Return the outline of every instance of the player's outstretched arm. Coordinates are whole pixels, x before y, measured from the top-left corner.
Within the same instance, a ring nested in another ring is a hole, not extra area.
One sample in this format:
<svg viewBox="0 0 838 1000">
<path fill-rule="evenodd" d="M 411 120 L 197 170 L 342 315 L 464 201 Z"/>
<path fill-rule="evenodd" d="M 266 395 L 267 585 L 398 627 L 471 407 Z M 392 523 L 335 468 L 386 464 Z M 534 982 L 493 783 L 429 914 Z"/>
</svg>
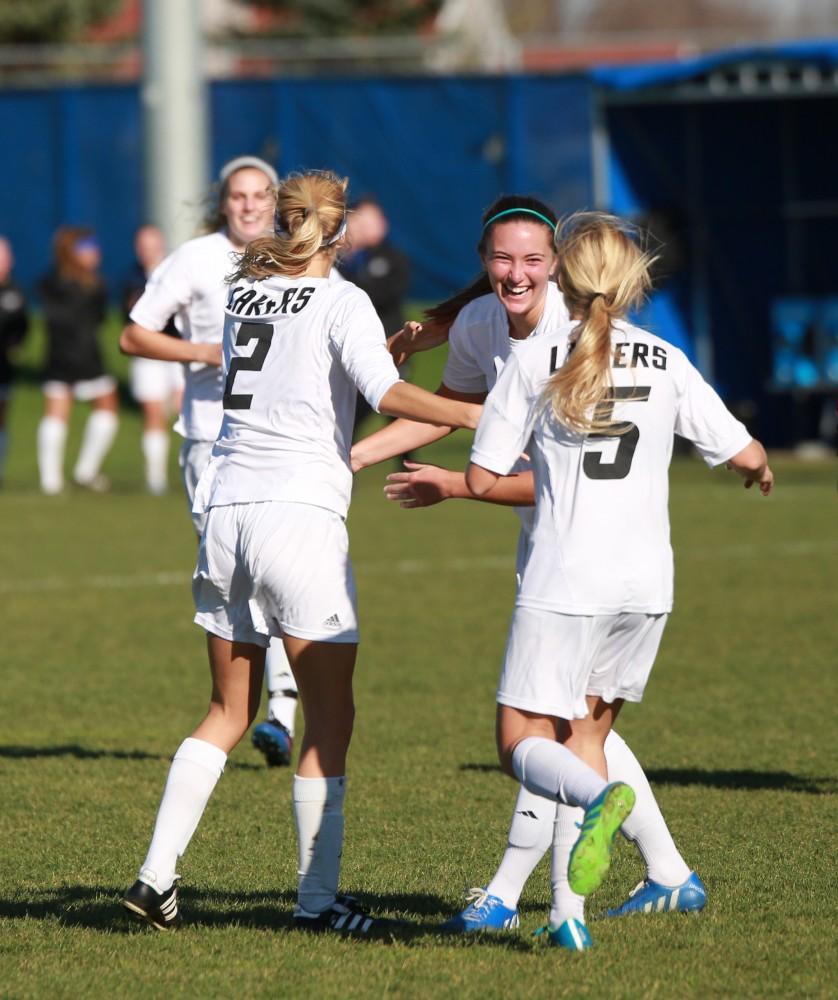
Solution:
<svg viewBox="0 0 838 1000">
<path fill-rule="evenodd" d="M 379 411 L 387 415 L 405 418 L 423 423 L 439 425 L 447 429 L 459 427 L 475 429 L 483 409 L 481 404 L 447 398 L 438 394 L 429 392 L 409 383 L 401 381 L 392 385 L 380 400 Z"/>
<path fill-rule="evenodd" d="M 474 494 L 468 487 L 464 473 L 432 465 L 406 461 L 404 465 L 406 471 L 393 473 L 387 476 L 387 484 L 384 488 L 385 497 L 408 509 L 430 506 L 451 498 L 478 500 L 505 506 L 530 506 L 534 504 L 534 489 L 532 472 L 522 472 L 501 478 L 489 496 L 482 497 Z"/>
<path fill-rule="evenodd" d="M 455 428 L 422 423 L 407 419 L 397 419 L 380 430 L 360 440 L 353 445 L 350 459 L 353 472 L 413 451 L 439 440 L 452 432 Z"/>
<path fill-rule="evenodd" d="M 748 445 L 729 460 L 727 465 L 743 477 L 745 488 L 750 488 L 754 483 L 758 484 L 761 494 L 766 496 L 772 491 L 774 480 L 774 475 L 768 464 L 765 450 L 761 443 L 754 439 Z"/>
<path fill-rule="evenodd" d="M 457 428 L 408 419 L 395 421 L 384 428 L 360 440 L 353 445 L 351 453 L 351 467 L 354 472 L 407 453 L 413 452 L 434 442 L 451 433 Z M 436 395 L 448 399 L 477 404 L 482 403 L 485 398 L 485 393 L 475 394 L 466 394 L 454 392 L 443 385 L 436 390 Z"/>
<path fill-rule="evenodd" d="M 152 359 L 185 363 L 196 362 L 208 365 L 219 366 L 222 360 L 222 350 L 221 343 L 197 343 L 170 336 L 160 331 L 154 331 L 132 323 L 125 327 L 120 337 L 119 346 L 124 354 Z"/>
</svg>

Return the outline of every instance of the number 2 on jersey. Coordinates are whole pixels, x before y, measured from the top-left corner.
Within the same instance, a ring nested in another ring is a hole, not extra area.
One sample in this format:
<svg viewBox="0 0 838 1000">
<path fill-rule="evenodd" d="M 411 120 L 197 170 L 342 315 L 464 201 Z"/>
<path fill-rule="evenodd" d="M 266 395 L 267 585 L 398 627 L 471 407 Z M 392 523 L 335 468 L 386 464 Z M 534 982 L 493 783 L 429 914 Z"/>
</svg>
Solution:
<svg viewBox="0 0 838 1000">
<path fill-rule="evenodd" d="M 236 357 L 231 360 L 223 394 L 223 408 L 228 409 L 250 409 L 253 398 L 252 394 L 234 394 L 232 390 L 236 374 L 240 371 L 261 371 L 270 347 L 271 340 L 274 332 L 271 324 L 249 322 L 241 324 L 235 340 L 236 346 L 243 346 L 253 340 L 257 341 L 255 349 L 249 357 Z"/>
<path fill-rule="evenodd" d="M 619 443 L 612 462 L 604 462 L 600 451 L 585 452 L 583 460 L 583 471 L 588 478 L 595 480 L 617 480 L 626 478 L 630 472 L 633 458 L 640 434 L 639 429 L 634 423 L 625 421 L 616 423 L 614 429 L 618 434 L 605 430 L 589 432 L 588 439 L 618 437 Z M 597 406 L 597 417 L 604 420 L 611 420 L 613 409 L 615 401 L 646 402 L 652 389 L 648 386 L 625 386 L 613 388 L 604 398 L 602 403 Z"/>
</svg>

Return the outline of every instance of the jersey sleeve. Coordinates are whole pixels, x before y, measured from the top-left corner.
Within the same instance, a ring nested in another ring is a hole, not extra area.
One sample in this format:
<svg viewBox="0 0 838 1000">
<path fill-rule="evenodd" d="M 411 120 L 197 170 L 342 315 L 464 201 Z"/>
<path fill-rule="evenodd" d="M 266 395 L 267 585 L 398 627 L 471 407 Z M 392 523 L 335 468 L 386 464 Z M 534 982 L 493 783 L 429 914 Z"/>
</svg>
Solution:
<svg viewBox="0 0 838 1000">
<path fill-rule="evenodd" d="M 743 424 L 733 416 L 715 391 L 703 378 L 690 362 L 685 359 L 686 372 L 683 389 L 679 398 L 674 430 L 679 435 L 692 442 L 707 464 L 712 467 L 724 463 L 748 445 L 753 439 Z"/>
<path fill-rule="evenodd" d="M 387 348 L 383 326 L 367 295 L 356 289 L 355 294 L 344 296 L 341 309 L 331 331 L 331 342 L 346 373 L 374 410 L 378 413 L 381 400 L 386 393 L 400 378 L 398 371 Z M 346 281 L 344 287 L 354 287 Z"/>
<path fill-rule="evenodd" d="M 471 394 L 485 393 L 488 387 L 485 375 L 476 360 L 468 344 L 468 327 L 459 317 L 451 327 L 448 343 L 448 355 L 442 378 L 443 385 L 456 392 Z"/>
<path fill-rule="evenodd" d="M 147 329 L 162 332 L 173 315 L 188 305 L 191 299 L 193 285 L 189 256 L 182 247 L 170 254 L 150 275 L 143 292 L 131 309 L 129 317 L 132 322 Z"/>
<path fill-rule="evenodd" d="M 497 382 L 487 397 L 476 432 L 470 458 L 471 462 L 497 474 L 504 475 L 508 474 L 526 449 L 538 412 L 538 395 L 528 374 L 522 366 L 517 355 L 513 354 L 506 363 Z"/>
</svg>

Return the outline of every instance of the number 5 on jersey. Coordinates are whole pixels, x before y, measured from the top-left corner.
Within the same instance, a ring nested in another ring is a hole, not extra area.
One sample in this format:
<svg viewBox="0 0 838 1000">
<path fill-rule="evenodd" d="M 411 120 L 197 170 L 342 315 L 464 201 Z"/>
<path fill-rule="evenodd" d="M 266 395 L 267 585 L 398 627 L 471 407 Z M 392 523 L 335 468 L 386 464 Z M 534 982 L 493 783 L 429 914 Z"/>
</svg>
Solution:
<svg viewBox="0 0 838 1000">
<path fill-rule="evenodd" d="M 617 480 L 625 478 L 630 472 L 633 458 L 640 434 L 639 429 L 633 422 L 626 421 L 615 423 L 612 430 L 593 431 L 587 435 L 588 440 L 599 438 L 611 438 L 618 436 L 619 444 L 613 459 L 609 462 L 604 461 L 600 451 L 586 451 L 583 460 L 583 472 L 589 478 L 595 480 Z M 648 386 L 630 387 L 616 387 L 609 391 L 597 409 L 597 416 L 602 420 L 611 420 L 615 401 L 646 402 L 652 389 Z"/>
<path fill-rule="evenodd" d="M 236 357 L 231 360 L 223 394 L 223 408 L 228 409 L 250 409 L 254 395 L 242 393 L 233 393 L 233 385 L 238 371 L 261 371 L 269 350 L 274 330 L 271 324 L 249 322 L 241 325 L 235 339 L 236 346 L 243 346 L 254 340 L 258 341 L 250 357 Z"/>
</svg>

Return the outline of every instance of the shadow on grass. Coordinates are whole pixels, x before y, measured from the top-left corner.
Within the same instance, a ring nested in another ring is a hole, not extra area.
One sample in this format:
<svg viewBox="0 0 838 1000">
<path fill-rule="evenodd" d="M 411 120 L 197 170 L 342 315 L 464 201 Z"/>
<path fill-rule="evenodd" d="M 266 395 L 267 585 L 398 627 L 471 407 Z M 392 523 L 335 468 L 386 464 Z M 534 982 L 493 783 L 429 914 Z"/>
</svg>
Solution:
<svg viewBox="0 0 838 1000">
<path fill-rule="evenodd" d="M 783 771 L 757 771 L 744 769 L 714 770 L 695 768 L 657 768 L 646 771 L 649 781 L 657 784 L 687 786 L 696 785 L 713 788 L 737 790 L 775 790 L 817 795 L 834 794 L 838 789 L 838 779 L 828 776 L 802 776 Z"/>
<path fill-rule="evenodd" d="M 817 795 L 835 794 L 838 790 L 838 779 L 830 776 L 802 776 L 783 771 L 759 771 L 742 769 L 714 770 L 695 768 L 657 768 L 645 771 L 648 778 L 653 784 L 687 786 L 695 785 L 713 788 L 736 790 L 775 790 Z M 459 765 L 459 770 L 483 773 L 500 772 L 499 764 L 480 762 L 467 762 Z"/>
<path fill-rule="evenodd" d="M 153 932 L 127 915 L 120 903 L 123 889 L 104 886 L 68 886 L 35 892 L 30 900 L 0 900 L 0 918 L 27 920 L 57 920 L 63 925 L 113 933 Z M 186 887 L 179 891 L 179 900 L 184 917 L 184 929 L 233 926 L 257 930 L 294 931 L 293 912 L 296 894 L 289 890 L 238 892 L 204 891 Z M 383 912 L 438 914 L 451 915 L 447 905 L 441 898 L 426 894 L 364 894 L 357 897 L 372 913 Z M 425 918 L 396 923 L 388 937 L 394 942 L 404 943 L 421 938 L 441 936 L 438 919 Z M 511 950 L 530 950 L 530 942 L 515 935 L 482 935 L 464 940 L 469 945 L 477 942 Z M 463 936 L 444 936 L 449 944 L 463 944 Z"/>
<path fill-rule="evenodd" d="M 139 750 L 127 750 L 88 748 L 77 744 L 62 744 L 49 746 L 7 745 L 0 745 L 0 758 L 17 759 L 31 759 L 57 757 L 70 757 L 80 760 L 95 760 L 104 758 L 122 760 L 144 760 L 167 761 L 172 759 L 173 754 L 160 754 Z M 264 765 L 242 762 L 228 762 L 226 768 L 246 770 L 265 770 Z"/>
</svg>

